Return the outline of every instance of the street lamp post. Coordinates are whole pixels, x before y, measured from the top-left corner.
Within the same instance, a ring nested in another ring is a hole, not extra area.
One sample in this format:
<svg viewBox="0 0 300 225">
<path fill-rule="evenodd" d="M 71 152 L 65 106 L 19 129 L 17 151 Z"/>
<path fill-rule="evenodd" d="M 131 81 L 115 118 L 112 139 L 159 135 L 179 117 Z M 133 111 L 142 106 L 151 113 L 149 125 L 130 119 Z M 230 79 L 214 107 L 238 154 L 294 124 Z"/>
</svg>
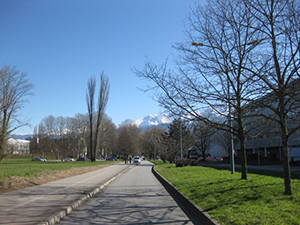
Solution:
<svg viewBox="0 0 300 225">
<path fill-rule="evenodd" d="M 230 100 L 228 103 L 229 110 L 228 114 L 228 121 L 230 129 L 230 164 L 231 174 L 234 174 L 235 172 L 234 155 L 234 149 L 233 136 L 232 132 L 233 134 L 232 124 L 231 111 Z M 205 45 L 202 43 L 196 42 L 192 42 L 192 45 L 197 47 L 201 47 Z M 228 98 L 230 98 L 230 90 L 229 81 L 228 84 Z"/>
<path fill-rule="evenodd" d="M 182 148 L 182 121 L 180 121 L 180 152 L 181 156 L 180 154 L 181 159 L 183 159 Z"/>
</svg>

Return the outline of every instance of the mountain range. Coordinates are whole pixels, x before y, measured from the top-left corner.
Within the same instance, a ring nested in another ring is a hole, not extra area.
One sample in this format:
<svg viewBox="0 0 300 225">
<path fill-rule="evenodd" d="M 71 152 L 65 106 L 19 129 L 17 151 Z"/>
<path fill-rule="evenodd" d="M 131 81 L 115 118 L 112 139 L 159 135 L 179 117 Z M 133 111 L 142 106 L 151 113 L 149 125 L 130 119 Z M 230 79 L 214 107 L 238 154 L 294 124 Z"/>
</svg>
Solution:
<svg viewBox="0 0 300 225">
<path fill-rule="evenodd" d="M 143 118 L 136 120 L 138 121 L 132 122 L 135 124 L 141 129 L 144 130 L 152 127 L 155 126 L 163 127 L 164 128 L 168 126 L 172 121 L 173 120 L 170 120 L 166 114 L 164 115 L 159 115 L 161 116 L 154 114 L 150 114 L 150 115 Z"/>
<path fill-rule="evenodd" d="M 151 114 L 143 118 L 138 119 L 137 121 L 133 122 L 132 123 L 138 126 L 141 130 L 145 130 L 150 128 L 154 126 L 162 127 L 163 128 L 167 128 L 168 125 L 172 122 L 166 114 L 162 115 Z M 18 139 L 22 139 L 24 140 L 29 138 L 33 136 L 33 134 L 12 134 L 11 136 L 14 138 Z"/>
</svg>

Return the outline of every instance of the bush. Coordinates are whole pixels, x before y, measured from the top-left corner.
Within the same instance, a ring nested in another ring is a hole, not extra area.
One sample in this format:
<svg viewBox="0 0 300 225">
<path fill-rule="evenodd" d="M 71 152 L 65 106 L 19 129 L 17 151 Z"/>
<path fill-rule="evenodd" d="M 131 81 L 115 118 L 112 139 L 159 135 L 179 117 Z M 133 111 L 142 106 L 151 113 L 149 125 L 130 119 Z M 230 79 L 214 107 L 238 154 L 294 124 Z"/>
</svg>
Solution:
<svg viewBox="0 0 300 225">
<path fill-rule="evenodd" d="M 175 160 L 176 167 L 189 166 L 196 166 L 197 164 L 197 160 L 193 159 L 179 159 Z"/>
</svg>

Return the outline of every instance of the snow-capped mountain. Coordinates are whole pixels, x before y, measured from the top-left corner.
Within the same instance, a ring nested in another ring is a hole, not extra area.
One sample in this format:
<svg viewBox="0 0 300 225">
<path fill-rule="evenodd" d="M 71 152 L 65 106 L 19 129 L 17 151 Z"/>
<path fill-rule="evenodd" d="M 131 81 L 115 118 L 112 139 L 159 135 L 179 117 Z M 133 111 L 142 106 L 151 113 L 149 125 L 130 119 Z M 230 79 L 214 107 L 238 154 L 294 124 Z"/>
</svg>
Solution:
<svg viewBox="0 0 300 225">
<path fill-rule="evenodd" d="M 20 139 L 25 140 L 29 138 L 32 138 L 33 136 L 33 134 L 11 134 L 13 135 L 9 135 L 14 139 Z"/>
<path fill-rule="evenodd" d="M 164 128 L 168 126 L 168 125 L 173 121 L 169 119 L 167 115 L 162 115 L 150 114 L 150 115 L 143 118 L 136 120 L 138 121 L 132 122 L 135 124 L 140 128 L 142 129 L 146 129 L 151 127 L 154 126 L 164 127 Z"/>
</svg>

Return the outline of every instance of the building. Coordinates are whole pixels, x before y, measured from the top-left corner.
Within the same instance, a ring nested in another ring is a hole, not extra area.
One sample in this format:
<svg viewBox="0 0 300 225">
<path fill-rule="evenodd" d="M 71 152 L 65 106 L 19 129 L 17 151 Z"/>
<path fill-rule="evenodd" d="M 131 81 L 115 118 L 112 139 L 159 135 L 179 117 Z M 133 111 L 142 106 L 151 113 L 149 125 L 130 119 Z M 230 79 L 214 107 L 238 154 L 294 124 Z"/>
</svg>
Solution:
<svg viewBox="0 0 300 225">
<path fill-rule="evenodd" d="M 247 158 L 250 159 L 256 160 L 260 163 L 260 160 L 269 161 L 282 161 L 282 145 L 280 128 L 279 123 L 256 116 L 260 114 L 265 116 L 266 118 L 271 116 L 275 118 L 278 118 L 271 109 L 266 106 L 277 108 L 278 106 L 278 100 L 273 92 L 272 92 L 257 100 L 257 105 L 250 104 L 246 106 L 249 115 L 254 115 L 244 120 L 247 128 L 247 130 L 250 135 L 246 137 L 246 142 L 245 142 L 247 154 Z M 287 126 L 288 132 L 293 131 L 295 132 L 289 136 L 288 143 L 289 148 L 300 148 L 300 132 L 298 128 L 300 123 L 299 115 L 300 105 L 300 79 L 295 79 L 286 90 L 285 99 L 288 103 L 286 103 Z M 239 156 L 240 146 L 239 140 L 235 140 L 234 148 Z"/>
<path fill-rule="evenodd" d="M 8 141 L 8 147 L 7 151 L 11 154 L 29 154 L 30 152 L 30 141 L 28 140 L 23 140 L 19 139 L 9 138 Z"/>
</svg>

